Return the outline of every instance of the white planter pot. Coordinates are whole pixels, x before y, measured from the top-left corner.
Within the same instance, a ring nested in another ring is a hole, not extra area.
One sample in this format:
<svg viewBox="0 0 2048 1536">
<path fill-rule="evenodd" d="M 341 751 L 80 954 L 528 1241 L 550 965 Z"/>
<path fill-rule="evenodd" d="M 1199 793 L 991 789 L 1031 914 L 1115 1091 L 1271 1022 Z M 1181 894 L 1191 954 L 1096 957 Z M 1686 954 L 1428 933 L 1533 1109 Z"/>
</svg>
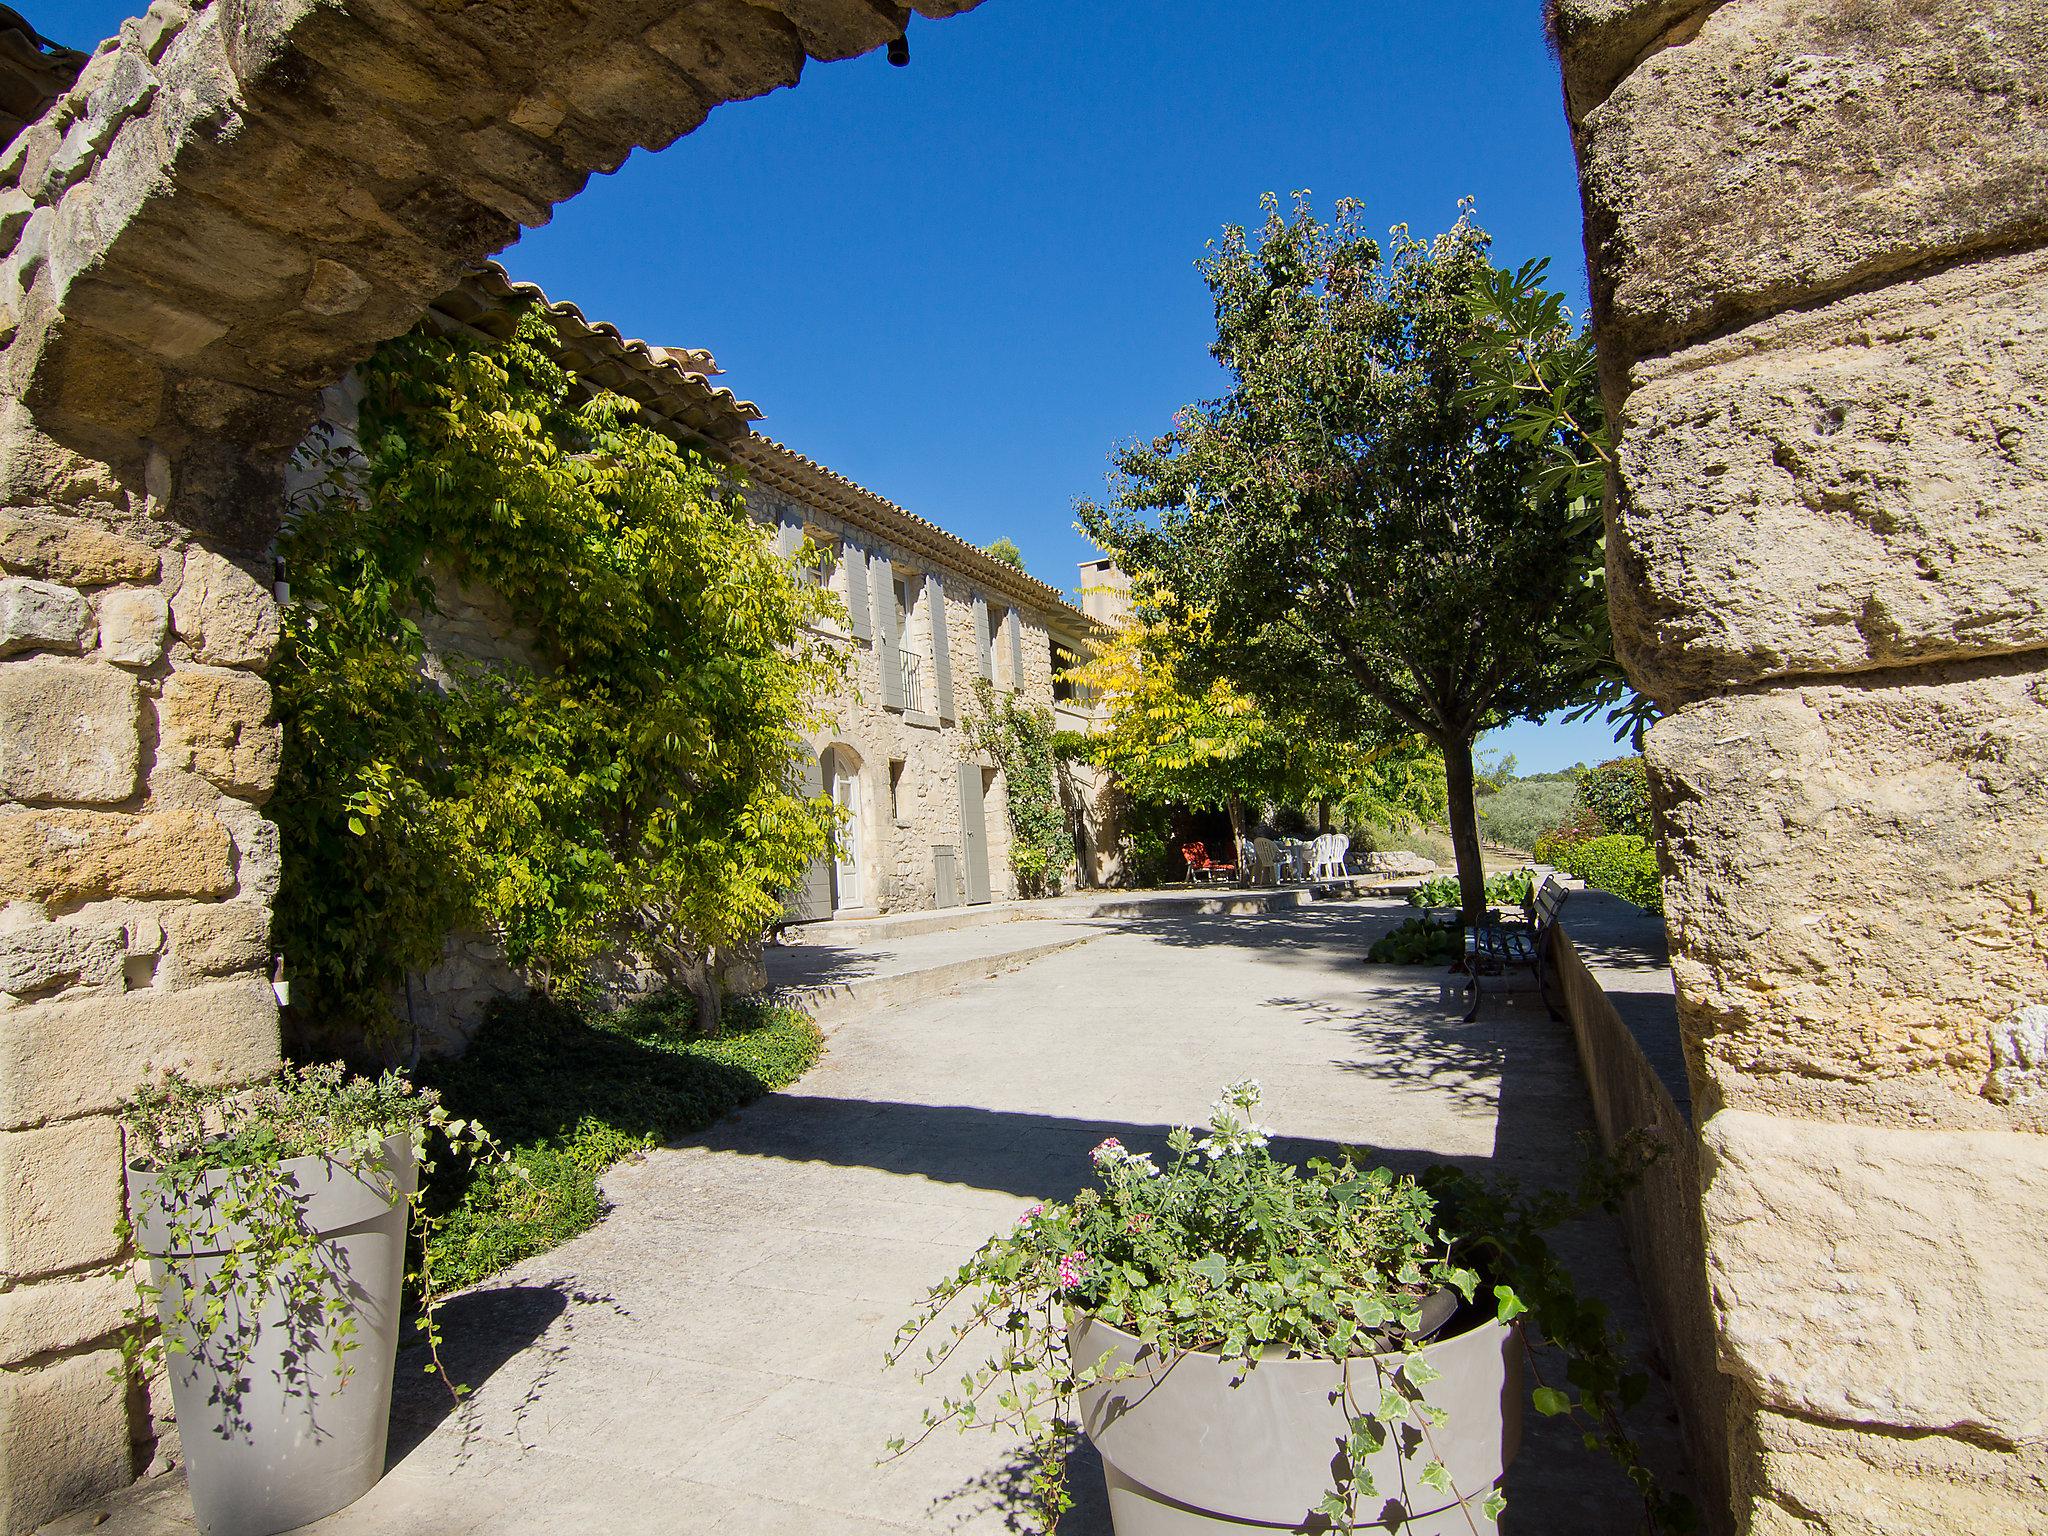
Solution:
<svg viewBox="0 0 2048 1536">
<path fill-rule="evenodd" d="M 1107 1372 L 1128 1364 L 1133 1374 L 1079 1394 L 1084 1428 L 1102 1456 L 1116 1536 L 1219 1536 L 1223 1533 L 1319 1531 L 1328 1527 L 1313 1510 L 1334 1487 L 1349 1427 L 1342 1399 L 1347 1377 L 1354 1402 L 1377 1405 L 1381 1378 L 1372 1360 L 1266 1359 L 1249 1370 L 1200 1351 L 1163 1357 L 1126 1332 L 1090 1319 L 1078 1319 L 1071 1333 L 1072 1359 L 1083 1369 L 1109 1354 Z M 1377 1496 L 1360 1502 L 1361 1526 L 1415 1536 L 1464 1536 L 1491 1529 L 1477 1507 L 1495 1487 L 1519 1447 L 1523 1367 L 1517 1329 L 1491 1320 L 1425 1347 L 1424 1355 L 1441 1376 L 1422 1389 L 1426 1401 L 1449 1415 L 1443 1426 L 1392 1438 L 1366 1462 Z M 1447 1465 L 1454 1493 L 1440 1493 L 1421 1483 L 1419 1473 L 1433 1459 Z"/>
<path fill-rule="evenodd" d="M 406 1197 L 417 1185 L 417 1168 L 408 1137 L 387 1138 L 379 1169 L 369 1179 L 325 1157 L 297 1158 L 280 1165 L 316 1245 L 325 1282 L 344 1298 L 355 1325 L 352 1348 L 338 1358 L 330 1346 L 333 1325 L 272 1295 L 246 1314 L 232 1308 L 222 1325 L 203 1337 L 185 1331 L 185 1353 L 167 1353 L 170 1384 L 197 1522 L 206 1536 L 272 1536 L 342 1508 L 373 1487 L 383 1472 L 405 1263 Z M 165 1327 L 176 1309 L 178 1280 L 165 1262 L 171 1227 L 154 1172 L 130 1167 L 129 1196 L 138 1246 L 149 1258 Z M 178 1268 L 199 1277 L 218 1271 L 237 1233 L 228 1231 L 198 1250 L 178 1250 Z M 226 1188 L 234 1173 L 214 1171 L 177 1195 L 179 1203 L 200 1203 Z M 222 1374 L 223 1348 L 230 1336 L 242 1368 L 239 1388 Z"/>
</svg>

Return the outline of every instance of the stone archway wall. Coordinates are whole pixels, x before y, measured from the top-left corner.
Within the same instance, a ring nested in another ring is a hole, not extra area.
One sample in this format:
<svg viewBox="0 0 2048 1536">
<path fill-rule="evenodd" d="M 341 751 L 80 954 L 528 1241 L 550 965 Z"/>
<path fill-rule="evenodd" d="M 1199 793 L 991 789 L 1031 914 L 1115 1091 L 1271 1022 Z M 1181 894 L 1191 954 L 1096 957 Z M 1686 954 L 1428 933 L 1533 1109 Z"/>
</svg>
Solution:
<svg viewBox="0 0 2048 1536">
<path fill-rule="evenodd" d="M 1685 1039 L 1702 1126 L 1707 1246 L 1722 1368 L 1734 1381 L 1730 1455 L 1737 1529 L 1761 1533 L 2038 1532 L 2048 1501 L 2048 1330 L 2037 1299 L 2048 1289 L 2048 683 L 2048 5 L 2039 0 L 1559 0 L 1554 10 L 1581 170 L 1607 397 L 1624 433 L 1609 547 L 1617 642 L 1638 684 L 1673 711 L 1648 742 Z"/>
<path fill-rule="evenodd" d="M 2048 833 L 2048 559 L 2042 547 L 2048 209 L 2047 0 L 1557 0 L 1557 22 L 1582 170 L 1609 396 L 1626 431 L 1611 543 L 1618 637 L 1641 685 L 1676 711 L 1651 742 L 1682 999 L 1707 1155 L 1706 1214 L 1723 1365 L 1738 1385 L 1731 1439 L 1740 1526 L 1757 1532 L 2028 1531 L 2043 1504 L 2048 1138 L 2040 1070 Z M 260 808 L 277 766 L 262 670 L 277 636 L 267 568 L 284 458 L 312 418 L 314 392 L 416 317 L 459 271 L 638 146 L 668 143 L 720 103 L 794 82 L 806 58 L 844 58 L 894 38 L 907 16 L 892 0 L 519 0 L 429 7 L 423 0 L 156 0 L 0 165 L 0 899 L 0 1296 L 0 1525 L 17 1532 L 129 1476 L 150 1418 L 108 1375 L 118 1304 L 118 1143 L 106 1111 L 148 1063 L 231 1077 L 275 1059 L 266 929 L 277 852 Z"/>
</svg>

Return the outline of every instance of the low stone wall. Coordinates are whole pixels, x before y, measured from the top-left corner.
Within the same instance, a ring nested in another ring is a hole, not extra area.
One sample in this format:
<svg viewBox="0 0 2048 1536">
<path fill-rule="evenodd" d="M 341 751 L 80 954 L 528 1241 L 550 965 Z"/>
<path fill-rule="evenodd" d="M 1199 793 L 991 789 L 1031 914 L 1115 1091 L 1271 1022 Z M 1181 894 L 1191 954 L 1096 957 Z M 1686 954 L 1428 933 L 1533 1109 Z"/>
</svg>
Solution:
<svg viewBox="0 0 2048 1536">
<path fill-rule="evenodd" d="M 1670 1375 L 1708 1532 L 1721 1536 L 1732 1528 L 1728 1467 L 1729 1383 L 1719 1370 L 1705 1258 L 1699 1143 L 1688 1104 L 1681 1104 L 1571 937 L 1569 921 L 1553 927 L 1549 963 L 1574 1040 L 1603 1144 L 1610 1149 L 1634 1130 L 1650 1134 L 1665 1149 L 1624 1202 L 1622 1217 L 1630 1255 L 1651 1321 L 1655 1346 Z M 1602 928 L 1617 926 L 1608 907 L 1636 910 L 1599 892 L 1579 892 L 1571 898 Z M 1669 1016 L 1647 1026 L 1667 1028 L 1675 1057 L 1677 1030 L 1675 1000 L 1669 1000 Z M 1654 1011 L 1657 1001 L 1637 993 L 1628 999 L 1633 1011 Z M 1653 958 L 1662 961 L 1661 941 Z"/>
</svg>

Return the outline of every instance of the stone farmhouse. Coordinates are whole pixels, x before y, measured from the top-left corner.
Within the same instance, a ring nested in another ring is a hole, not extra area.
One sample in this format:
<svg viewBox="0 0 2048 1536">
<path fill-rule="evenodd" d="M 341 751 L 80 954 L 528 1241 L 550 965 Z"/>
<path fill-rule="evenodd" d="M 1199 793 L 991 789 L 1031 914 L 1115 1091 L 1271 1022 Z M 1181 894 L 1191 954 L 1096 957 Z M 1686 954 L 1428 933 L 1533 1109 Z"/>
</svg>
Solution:
<svg viewBox="0 0 2048 1536">
<path fill-rule="evenodd" d="M 1007 784 L 1000 766 L 969 738 L 977 678 L 1025 704 L 1050 709 L 1060 729 L 1087 731 L 1096 716 L 1060 675 L 1082 657 L 1099 625 L 1047 585 L 754 429 L 763 412 L 710 381 L 721 372 L 709 353 L 633 341 L 487 262 L 431 306 L 427 323 L 442 330 L 507 337 L 528 305 L 538 305 L 557 334 L 565 364 L 586 383 L 638 400 L 645 421 L 727 465 L 746 481 L 749 509 L 784 556 L 813 552 L 804 578 L 829 587 L 845 610 L 823 633 L 848 659 L 845 682 L 822 706 L 830 721 L 814 733 L 802 770 L 810 792 L 831 794 L 846 818 L 835 856 L 815 863 L 789 905 L 793 917 L 807 922 L 1014 899 Z M 428 1050 L 457 1048 L 491 997 L 520 986 L 488 937 L 458 933 L 407 1003 Z M 479 660 L 531 661 L 529 641 L 498 594 L 442 581 L 439 614 L 421 616 L 431 651 Z M 1061 781 L 1092 882 L 1114 867 L 1106 779 L 1074 766 Z M 329 425 L 353 427 L 347 383 L 326 392 Z"/>
</svg>

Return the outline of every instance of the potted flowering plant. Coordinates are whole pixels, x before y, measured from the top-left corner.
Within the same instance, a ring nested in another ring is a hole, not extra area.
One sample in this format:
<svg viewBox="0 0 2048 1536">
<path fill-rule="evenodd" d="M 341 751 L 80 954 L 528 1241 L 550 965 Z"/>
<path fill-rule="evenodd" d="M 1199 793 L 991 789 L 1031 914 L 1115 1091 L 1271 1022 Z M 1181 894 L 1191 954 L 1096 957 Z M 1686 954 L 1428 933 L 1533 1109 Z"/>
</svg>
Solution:
<svg viewBox="0 0 2048 1536">
<path fill-rule="evenodd" d="M 1033 1442 L 1035 1516 L 1048 1531 L 1069 1504 L 1063 1465 L 1073 1435 L 1085 1432 L 1100 1452 L 1118 1536 L 1184 1536 L 1260 1530 L 1400 1532 L 1412 1536 L 1476 1532 L 1505 1508 L 1498 1482 L 1519 1447 L 1524 1358 L 1521 1295 L 1502 1275 L 1529 1273 L 1547 1291 L 1560 1273 L 1520 1223 L 1511 1234 L 1455 1231 L 1427 1185 L 1344 1156 L 1299 1167 L 1275 1159 L 1256 1117 L 1261 1090 L 1250 1080 L 1224 1090 L 1203 1133 L 1175 1129 L 1166 1168 L 1109 1138 L 1092 1152 L 1096 1183 L 1067 1203 L 1034 1205 L 939 1287 L 898 1334 L 891 1365 L 928 1337 L 920 1379 L 993 1330 L 995 1351 L 925 1418 L 925 1434 L 943 1425 L 1020 1427 Z M 1494 1218 L 1507 1212 L 1497 1194 L 1452 1174 L 1443 1187 Z M 1590 1327 L 1574 1324 L 1596 1366 L 1586 1378 L 1614 1381 L 1604 1326 Z M 1577 1410 L 1562 1391 L 1538 1386 L 1535 1405 L 1544 1413 Z M 1596 1410 L 1597 1427 L 1634 1456 L 1612 1415 Z"/>
<path fill-rule="evenodd" d="M 420 1177 L 434 1141 L 472 1157 L 489 1144 L 482 1130 L 450 1117 L 433 1090 L 420 1090 L 398 1072 L 356 1079 L 334 1064 L 283 1069 L 268 1080 L 238 1088 L 202 1088 L 172 1073 L 124 1105 L 129 1213 L 121 1232 L 148 1261 L 125 1346 L 127 1369 L 167 1372 L 197 1521 L 205 1536 L 265 1536 L 306 1523 L 360 1498 L 382 1476 L 409 1232 L 426 1224 L 419 1205 Z M 421 1318 L 431 1347 L 438 1346 L 429 1296 Z"/>
</svg>

